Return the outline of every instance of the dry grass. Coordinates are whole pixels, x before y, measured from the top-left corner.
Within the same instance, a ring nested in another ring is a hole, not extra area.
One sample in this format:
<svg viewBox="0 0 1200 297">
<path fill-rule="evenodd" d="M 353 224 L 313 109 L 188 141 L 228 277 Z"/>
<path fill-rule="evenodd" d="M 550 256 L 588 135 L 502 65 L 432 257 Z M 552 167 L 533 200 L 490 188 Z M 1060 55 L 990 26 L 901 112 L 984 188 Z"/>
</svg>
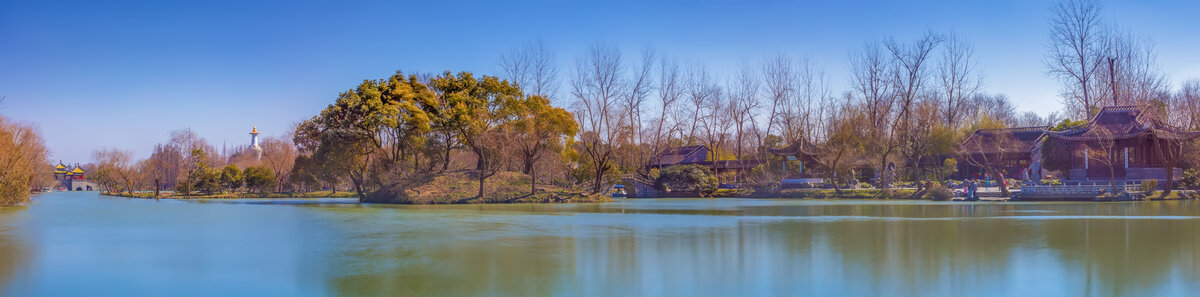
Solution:
<svg viewBox="0 0 1200 297">
<path fill-rule="evenodd" d="M 574 191 L 550 185 L 538 185 L 538 192 L 530 194 L 530 180 L 528 176 L 517 172 L 499 172 L 485 181 L 484 196 L 478 197 L 479 187 L 477 176 L 473 170 L 456 170 L 435 174 L 431 174 L 408 179 L 401 183 L 391 185 L 382 190 L 369 194 L 363 202 L 414 204 L 456 204 L 479 203 L 587 203 L 612 201 L 611 197 L 604 195 L 585 194 L 579 191 Z"/>
</svg>

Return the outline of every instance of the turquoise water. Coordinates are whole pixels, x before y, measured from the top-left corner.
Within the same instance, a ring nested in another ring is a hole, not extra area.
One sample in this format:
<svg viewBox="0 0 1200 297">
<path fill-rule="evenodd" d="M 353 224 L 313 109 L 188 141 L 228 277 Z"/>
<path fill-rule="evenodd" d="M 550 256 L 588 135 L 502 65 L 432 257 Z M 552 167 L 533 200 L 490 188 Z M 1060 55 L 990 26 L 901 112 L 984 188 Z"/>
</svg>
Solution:
<svg viewBox="0 0 1200 297">
<path fill-rule="evenodd" d="M 345 199 L 162 201 L 101 197 L 94 193 L 47 193 L 26 207 L 0 209 L 0 293 L 8 296 L 1196 296 L 1200 290 L 1200 205 L 1197 201 L 1118 203 L 950 203 L 903 201 L 684 199 L 633 199 L 605 204 L 557 205 L 476 205 L 436 206 L 360 205 Z"/>
</svg>

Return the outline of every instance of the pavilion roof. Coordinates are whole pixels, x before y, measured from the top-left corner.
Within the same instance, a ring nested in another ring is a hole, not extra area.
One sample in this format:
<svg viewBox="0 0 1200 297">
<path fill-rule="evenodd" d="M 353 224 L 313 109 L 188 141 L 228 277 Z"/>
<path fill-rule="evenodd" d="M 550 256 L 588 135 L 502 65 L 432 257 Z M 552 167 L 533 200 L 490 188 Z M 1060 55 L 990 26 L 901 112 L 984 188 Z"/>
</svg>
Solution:
<svg viewBox="0 0 1200 297">
<path fill-rule="evenodd" d="M 1029 127 L 1023 127 L 996 129 L 981 129 L 977 130 L 965 139 L 960 145 L 963 152 L 978 153 L 1019 152 L 1025 152 L 1032 151 L 1037 145 L 1040 138 L 1049 131 L 1050 126 L 1033 126 Z"/>
<path fill-rule="evenodd" d="M 667 149 L 655 156 L 655 157 L 651 162 L 651 166 L 667 166 L 683 164 L 687 164 L 706 161 L 707 157 L 707 148 L 703 145 L 692 145 L 688 146 L 675 147 Z"/>
<path fill-rule="evenodd" d="M 1128 105 L 1126 106 L 1113 106 L 1105 107 L 1084 125 L 1069 130 L 1048 132 L 1047 136 L 1055 139 L 1069 141 L 1095 141 L 1104 139 L 1121 140 L 1150 136 L 1161 139 L 1194 139 L 1200 136 L 1200 131 L 1188 131 L 1168 125 L 1155 116 L 1151 112 L 1147 112 L 1147 105 Z"/>
</svg>

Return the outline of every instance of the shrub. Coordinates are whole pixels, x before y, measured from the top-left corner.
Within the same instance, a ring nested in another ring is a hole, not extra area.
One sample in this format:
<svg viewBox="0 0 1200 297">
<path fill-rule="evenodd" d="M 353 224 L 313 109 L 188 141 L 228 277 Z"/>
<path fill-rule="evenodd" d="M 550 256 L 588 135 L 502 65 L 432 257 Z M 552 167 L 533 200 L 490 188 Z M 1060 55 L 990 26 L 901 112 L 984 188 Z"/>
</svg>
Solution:
<svg viewBox="0 0 1200 297">
<path fill-rule="evenodd" d="M 1158 181 L 1155 179 L 1147 179 L 1142 182 L 1140 186 L 1140 190 L 1147 195 L 1151 194 L 1157 189 L 1158 185 Z"/>
<path fill-rule="evenodd" d="M 947 201 L 953 198 L 953 192 L 948 188 L 942 185 L 934 185 L 928 188 L 924 194 L 923 198 L 932 200 L 937 201 Z"/>
<path fill-rule="evenodd" d="M 264 192 L 274 186 L 276 182 L 273 172 L 269 168 L 252 166 L 244 169 L 243 176 L 244 182 L 246 187 L 251 190 L 256 190 L 260 192 Z"/>
<path fill-rule="evenodd" d="M 1010 189 L 1019 189 L 1023 184 L 1022 180 L 1018 179 L 1009 178 L 1008 180 L 1007 178 L 1007 187 Z"/>
<path fill-rule="evenodd" d="M 1041 182 L 1042 184 L 1047 185 L 1062 185 L 1062 184 L 1061 180 L 1057 179 L 1042 179 Z"/>
<path fill-rule="evenodd" d="M 678 165 L 665 168 L 661 172 L 659 177 L 656 181 L 656 186 L 662 189 L 677 192 L 695 192 L 701 195 L 707 195 L 715 191 L 718 186 L 718 180 L 707 167 L 696 165 Z"/>
<path fill-rule="evenodd" d="M 196 181 L 195 179 L 194 189 L 202 192 L 205 194 L 210 195 L 220 190 L 221 189 L 220 178 L 220 172 L 212 169 L 207 169 L 199 172 Z"/>
<path fill-rule="evenodd" d="M 1190 168 L 1184 171 L 1181 179 L 1179 183 L 1181 187 L 1190 188 L 1195 188 L 1200 187 L 1200 172 L 1198 172 L 1196 168 Z"/>
<path fill-rule="evenodd" d="M 230 164 L 223 168 L 220 175 L 220 183 L 225 189 L 234 190 L 241 187 L 243 180 L 242 172 L 236 165 Z"/>
</svg>

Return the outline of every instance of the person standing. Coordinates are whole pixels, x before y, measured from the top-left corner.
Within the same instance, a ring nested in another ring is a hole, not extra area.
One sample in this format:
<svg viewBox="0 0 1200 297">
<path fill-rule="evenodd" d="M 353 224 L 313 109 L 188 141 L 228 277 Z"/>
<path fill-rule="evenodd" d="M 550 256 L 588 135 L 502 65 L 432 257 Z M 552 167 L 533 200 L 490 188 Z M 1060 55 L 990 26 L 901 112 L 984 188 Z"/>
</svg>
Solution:
<svg viewBox="0 0 1200 297">
<path fill-rule="evenodd" d="M 969 189 L 968 194 L 967 201 L 977 201 L 978 199 L 978 181 L 975 180 L 971 180 L 969 184 Z"/>
</svg>

